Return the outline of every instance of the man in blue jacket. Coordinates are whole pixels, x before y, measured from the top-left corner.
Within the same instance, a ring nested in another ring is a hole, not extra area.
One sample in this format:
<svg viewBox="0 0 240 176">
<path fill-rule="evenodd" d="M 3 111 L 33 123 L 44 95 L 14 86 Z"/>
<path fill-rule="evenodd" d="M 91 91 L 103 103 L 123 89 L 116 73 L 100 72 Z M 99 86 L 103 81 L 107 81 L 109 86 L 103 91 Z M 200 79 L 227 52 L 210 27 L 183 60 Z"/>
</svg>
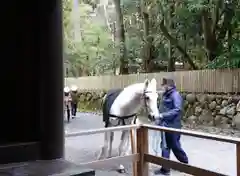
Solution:
<svg viewBox="0 0 240 176">
<path fill-rule="evenodd" d="M 180 129 L 181 127 L 182 104 L 182 98 L 178 91 L 176 89 L 173 79 L 169 78 L 163 78 L 162 82 L 162 86 L 163 86 L 165 92 L 163 93 L 161 105 L 162 109 L 159 109 L 160 113 L 160 117 L 156 119 L 156 124 L 159 125 L 163 125 L 167 127 L 175 128 Z M 166 148 L 162 148 L 162 157 L 169 159 L 170 157 L 170 150 L 171 150 L 179 161 L 184 163 L 188 163 L 188 158 L 186 154 L 182 148 L 180 142 L 180 134 L 178 133 L 165 133 L 166 144 Z M 155 170 L 154 174 L 170 175 L 170 170 L 171 169 L 162 167 L 162 168 Z"/>
</svg>

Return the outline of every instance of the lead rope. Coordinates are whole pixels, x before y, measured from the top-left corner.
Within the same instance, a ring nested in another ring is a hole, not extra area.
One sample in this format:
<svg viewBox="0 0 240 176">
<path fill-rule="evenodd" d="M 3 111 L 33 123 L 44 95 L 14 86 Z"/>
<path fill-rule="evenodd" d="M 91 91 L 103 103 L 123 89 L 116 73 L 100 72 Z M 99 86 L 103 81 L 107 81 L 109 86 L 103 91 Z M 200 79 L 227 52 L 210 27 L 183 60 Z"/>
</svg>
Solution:
<svg viewBox="0 0 240 176">
<path fill-rule="evenodd" d="M 152 130 L 153 134 L 150 138 L 151 138 L 152 151 L 153 150 L 156 156 L 158 156 L 159 152 L 160 154 L 162 149 L 163 150 L 167 148 L 166 139 L 165 132 L 161 131 L 162 132 L 158 131 L 154 130 L 153 132 Z M 162 123 L 161 126 L 165 126 L 165 123 Z"/>
<path fill-rule="evenodd" d="M 159 152 L 160 154 L 161 143 L 161 139 L 160 141 L 161 137 L 161 132 L 159 131 L 153 130 L 152 132 L 153 134 L 151 136 L 151 143 L 152 149 L 155 155 L 158 156 Z"/>
<path fill-rule="evenodd" d="M 150 142 L 152 149 L 155 153 L 156 157 L 158 155 L 161 142 L 160 137 L 161 139 L 160 133 L 159 131 L 153 130 L 152 133 L 154 134 L 150 135 Z M 146 91 L 145 88 L 143 93 L 144 97 L 144 102 L 146 113 L 149 114 L 146 101 L 145 96 Z"/>
<path fill-rule="evenodd" d="M 158 156 L 159 152 L 160 154 L 162 149 L 163 150 L 167 148 L 166 139 L 165 132 L 163 131 L 159 131 L 153 130 L 152 133 L 153 131 L 153 135 L 150 137 L 151 139 L 152 150 L 154 151 L 156 156 Z M 161 125 L 162 126 L 166 126 L 166 125 L 162 120 Z M 161 101 L 160 100 L 159 105 L 161 105 Z M 161 107 L 160 110 L 161 111 L 162 111 Z"/>
</svg>

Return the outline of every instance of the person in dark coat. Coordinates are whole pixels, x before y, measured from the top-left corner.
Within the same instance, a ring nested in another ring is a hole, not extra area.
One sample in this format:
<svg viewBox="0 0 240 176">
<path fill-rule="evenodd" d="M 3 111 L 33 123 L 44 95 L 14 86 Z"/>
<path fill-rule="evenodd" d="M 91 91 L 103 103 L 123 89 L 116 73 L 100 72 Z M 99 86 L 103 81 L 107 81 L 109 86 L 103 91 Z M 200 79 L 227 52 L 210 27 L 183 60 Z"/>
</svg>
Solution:
<svg viewBox="0 0 240 176">
<path fill-rule="evenodd" d="M 158 125 L 163 125 L 164 123 L 164 126 L 179 129 L 181 128 L 182 105 L 183 100 L 181 96 L 177 90 L 173 79 L 169 78 L 163 78 L 162 83 L 164 90 L 163 97 L 162 95 L 161 109 L 159 109 L 160 113 L 160 117 L 155 119 L 157 119 L 155 123 Z M 162 148 L 162 157 L 169 159 L 170 157 L 170 153 L 171 149 L 172 151 L 178 160 L 183 163 L 188 163 L 188 158 L 181 146 L 180 139 L 180 134 L 178 133 L 170 133 L 166 132 L 165 135 L 165 139 L 166 145 L 167 146 Z M 157 175 L 159 174 L 166 175 L 170 175 L 170 170 L 171 169 L 162 167 L 162 168 L 156 170 L 153 172 Z"/>
<path fill-rule="evenodd" d="M 74 85 L 71 87 L 71 96 L 72 100 L 71 105 L 72 109 L 71 110 L 72 118 L 75 118 L 76 116 L 78 105 L 79 98 L 78 87 Z"/>
</svg>

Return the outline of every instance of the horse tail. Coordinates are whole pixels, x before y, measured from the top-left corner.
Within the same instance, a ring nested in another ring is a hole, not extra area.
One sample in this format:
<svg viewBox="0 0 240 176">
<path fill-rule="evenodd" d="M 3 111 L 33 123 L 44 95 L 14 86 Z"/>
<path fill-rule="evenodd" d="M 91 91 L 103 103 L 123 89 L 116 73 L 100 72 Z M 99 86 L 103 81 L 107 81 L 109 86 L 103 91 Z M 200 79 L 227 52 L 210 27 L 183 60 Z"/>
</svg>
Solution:
<svg viewBox="0 0 240 176">
<path fill-rule="evenodd" d="M 101 104 L 102 109 L 103 107 L 103 106 L 106 100 L 107 94 L 105 94 L 102 99 Z"/>
<path fill-rule="evenodd" d="M 105 122 L 105 128 L 107 126 L 108 120 L 108 111 L 107 107 L 108 109 L 107 104 L 107 95 L 106 93 L 102 99 L 101 108 L 102 106 L 103 120 L 104 124 Z"/>
</svg>

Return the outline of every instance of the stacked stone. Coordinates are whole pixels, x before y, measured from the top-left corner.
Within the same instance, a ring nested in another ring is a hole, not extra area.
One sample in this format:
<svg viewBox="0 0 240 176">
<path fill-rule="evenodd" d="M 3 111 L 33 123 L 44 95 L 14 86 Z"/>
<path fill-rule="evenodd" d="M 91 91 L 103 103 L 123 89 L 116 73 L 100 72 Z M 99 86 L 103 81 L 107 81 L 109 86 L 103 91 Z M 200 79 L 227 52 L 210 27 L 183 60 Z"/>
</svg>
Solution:
<svg viewBox="0 0 240 176">
<path fill-rule="evenodd" d="M 225 95 L 203 94 L 184 94 L 183 92 L 182 96 L 184 100 L 184 113 L 183 120 L 190 124 L 195 125 L 203 125 L 214 126 L 224 128 L 235 128 L 239 130 L 240 130 L 240 97 L 238 96 Z"/>
<path fill-rule="evenodd" d="M 236 95 L 231 95 L 223 94 L 219 95 L 215 94 L 209 94 L 201 93 L 197 94 L 193 93 L 181 93 L 184 100 L 184 104 L 183 107 L 184 111 L 183 116 L 183 121 L 185 122 L 194 128 L 194 126 L 201 125 L 214 127 L 218 127 L 226 129 L 235 129 L 240 130 L 240 96 Z M 92 110 L 94 111 L 101 110 L 102 101 L 107 91 L 82 91 L 80 94 L 80 106 L 83 110 L 85 106 L 87 110 Z M 139 114 L 145 114 L 143 108 Z"/>
</svg>

